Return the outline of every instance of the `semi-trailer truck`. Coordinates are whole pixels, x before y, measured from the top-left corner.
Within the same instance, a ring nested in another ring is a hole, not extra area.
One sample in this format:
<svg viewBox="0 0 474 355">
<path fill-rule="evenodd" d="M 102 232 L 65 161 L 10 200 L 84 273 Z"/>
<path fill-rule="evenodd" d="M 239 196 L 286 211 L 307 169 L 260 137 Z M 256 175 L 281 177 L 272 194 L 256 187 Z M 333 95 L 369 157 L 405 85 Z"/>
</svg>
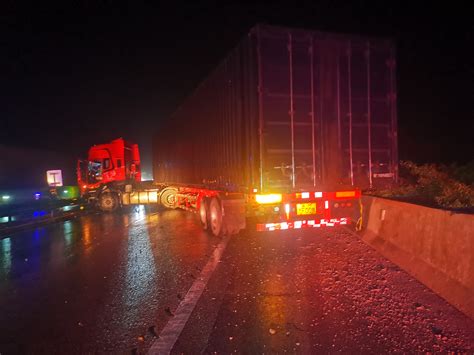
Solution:
<svg viewBox="0 0 474 355">
<path fill-rule="evenodd" d="M 83 193 L 105 210 L 111 210 L 123 205 L 138 203 L 158 203 L 170 208 L 181 207 L 200 213 L 202 225 L 216 235 L 221 233 L 227 200 L 243 201 L 245 216 L 252 220 L 258 230 L 269 230 L 329 226 L 351 223 L 361 190 L 396 183 L 398 178 L 395 50 L 392 40 L 259 25 L 253 28 L 166 122 L 160 126 L 153 139 L 153 165 L 154 183 L 145 186 L 139 180 L 139 161 L 138 146 L 123 142 L 124 152 L 114 157 L 114 149 L 109 149 L 111 156 L 96 159 L 90 150 L 87 165 L 89 171 L 101 159 L 103 178 L 89 188 L 89 182 L 83 183 Z M 110 181 L 105 159 L 113 160 L 116 181 Z"/>
</svg>

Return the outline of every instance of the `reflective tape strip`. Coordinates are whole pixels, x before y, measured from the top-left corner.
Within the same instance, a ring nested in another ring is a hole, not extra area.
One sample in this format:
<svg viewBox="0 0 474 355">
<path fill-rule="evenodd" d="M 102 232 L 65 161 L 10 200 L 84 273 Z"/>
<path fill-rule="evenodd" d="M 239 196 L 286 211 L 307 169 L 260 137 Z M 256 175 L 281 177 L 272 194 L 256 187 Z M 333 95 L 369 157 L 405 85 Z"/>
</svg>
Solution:
<svg viewBox="0 0 474 355">
<path fill-rule="evenodd" d="M 346 225 L 350 223 L 350 218 L 333 218 L 331 219 L 321 219 L 320 221 L 310 220 L 306 220 L 272 223 L 261 224 L 257 224 L 256 229 L 258 231 L 273 231 L 277 230 L 300 229 L 310 227 L 316 228 L 323 227 L 333 227 L 339 225 Z"/>
</svg>

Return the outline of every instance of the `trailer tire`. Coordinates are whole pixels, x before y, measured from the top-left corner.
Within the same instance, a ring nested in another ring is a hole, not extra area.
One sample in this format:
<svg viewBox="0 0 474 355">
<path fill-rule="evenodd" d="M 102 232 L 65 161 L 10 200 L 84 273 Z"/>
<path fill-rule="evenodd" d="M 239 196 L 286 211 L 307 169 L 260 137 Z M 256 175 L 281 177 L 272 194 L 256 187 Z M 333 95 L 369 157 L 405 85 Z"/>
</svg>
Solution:
<svg viewBox="0 0 474 355">
<path fill-rule="evenodd" d="M 116 210 L 119 206 L 119 202 L 118 197 L 116 193 L 111 191 L 106 191 L 104 192 L 103 192 L 99 195 L 98 204 L 99 209 L 104 212 L 112 212 Z"/>
<path fill-rule="evenodd" d="M 213 236 L 220 236 L 222 232 L 223 220 L 222 206 L 218 198 L 214 197 L 209 201 L 208 216 L 208 227 Z"/>
<path fill-rule="evenodd" d="M 174 209 L 177 208 L 177 202 L 176 195 L 178 192 L 177 188 L 169 187 L 163 190 L 160 195 L 160 203 L 165 207 L 170 209 Z"/>
<path fill-rule="evenodd" d="M 199 212 L 200 216 L 200 219 L 203 230 L 207 230 L 209 226 L 208 221 L 208 209 L 209 211 L 208 204 L 208 199 L 204 197 L 201 199 Z"/>
</svg>

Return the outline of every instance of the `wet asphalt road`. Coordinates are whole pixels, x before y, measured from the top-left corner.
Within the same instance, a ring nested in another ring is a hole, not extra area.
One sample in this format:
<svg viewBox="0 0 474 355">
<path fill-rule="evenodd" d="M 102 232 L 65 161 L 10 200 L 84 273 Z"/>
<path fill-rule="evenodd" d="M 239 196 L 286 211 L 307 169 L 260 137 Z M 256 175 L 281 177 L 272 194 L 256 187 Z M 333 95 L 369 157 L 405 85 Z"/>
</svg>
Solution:
<svg viewBox="0 0 474 355">
<path fill-rule="evenodd" d="M 133 209 L 130 213 L 86 215 L 76 219 L 13 235 L 0 241 L 0 354 L 32 352 L 53 353 L 77 353 L 101 351 L 129 351 L 142 345 L 138 337 L 149 334 L 149 326 L 155 326 L 157 331 L 166 324 L 170 314 L 165 309 L 174 310 L 180 301 L 178 295 L 187 292 L 214 247 L 220 240 L 209 236 L 198 228 L 194 214 L 178 211 L 167 211 L 148 213 L 142 208 L 136 213 Z"/>
<path fill-rule="evenodd" d="M 173 349 L 173 353 L 310 353 L 331 352 L 360 353 L 446 351 L 472 352 L 474 348 L 474 322 L 345 230 L 334 229 L 261 233 L 244 233 L 231 237 L 215 270 Z M 196 280 L 222 239 L 211 237 L 200 229 L 197 216 L 183 211 L 149 211 L 142 208 L 116 214 L 85 215 L 75 219 L 12 235 L 0 241 L 0 353 L 144 353 L 154 343 L 186 294 Z"/>
</svg>

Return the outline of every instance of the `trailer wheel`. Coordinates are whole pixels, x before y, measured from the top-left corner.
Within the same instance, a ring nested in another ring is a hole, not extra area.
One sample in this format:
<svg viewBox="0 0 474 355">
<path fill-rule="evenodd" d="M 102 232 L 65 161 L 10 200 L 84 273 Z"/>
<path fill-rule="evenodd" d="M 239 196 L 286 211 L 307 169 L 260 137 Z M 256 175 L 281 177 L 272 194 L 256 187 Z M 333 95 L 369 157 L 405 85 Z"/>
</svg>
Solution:
<svg viewBox="0 0 474 355">
<path fill-rule="evenodd" d="M 179 191 L 175 188 L 169 187 L 170 188 L 166 188 L 161 192 L 160 197 L 160 202 L 164 207 L 168 208 L 173 209 L 177 208 L 177 202 L 176 195 Z"/>
<path fill-rule="evenodd" d="M 220 236 L 222 231 L 222 220 L 223 222 L 222 208 L 220 202 L 217 198 L 213 197 L 210 201 L 209 206 L 209 210 L 208 223 L 211 233 L 215 236 Z"/>
<path fill-rule="evenodd" d="M 200 203 L 200 207 L 199 211 L 201 224 L 203 229 L 206 230 L 208 229 L 208 199 L 206 198 L 202 198 Z"/>
<path fill-rule="evenodd" d="M 104 191 L 106 192 L 101 193 L 98 200 L 98 205 L 100 210 L 106 212 L 111 212 L 115 211 L 118 207 L 119 203 L 117 194 L 113 192 L 109 191 Z"/>
</svg>

